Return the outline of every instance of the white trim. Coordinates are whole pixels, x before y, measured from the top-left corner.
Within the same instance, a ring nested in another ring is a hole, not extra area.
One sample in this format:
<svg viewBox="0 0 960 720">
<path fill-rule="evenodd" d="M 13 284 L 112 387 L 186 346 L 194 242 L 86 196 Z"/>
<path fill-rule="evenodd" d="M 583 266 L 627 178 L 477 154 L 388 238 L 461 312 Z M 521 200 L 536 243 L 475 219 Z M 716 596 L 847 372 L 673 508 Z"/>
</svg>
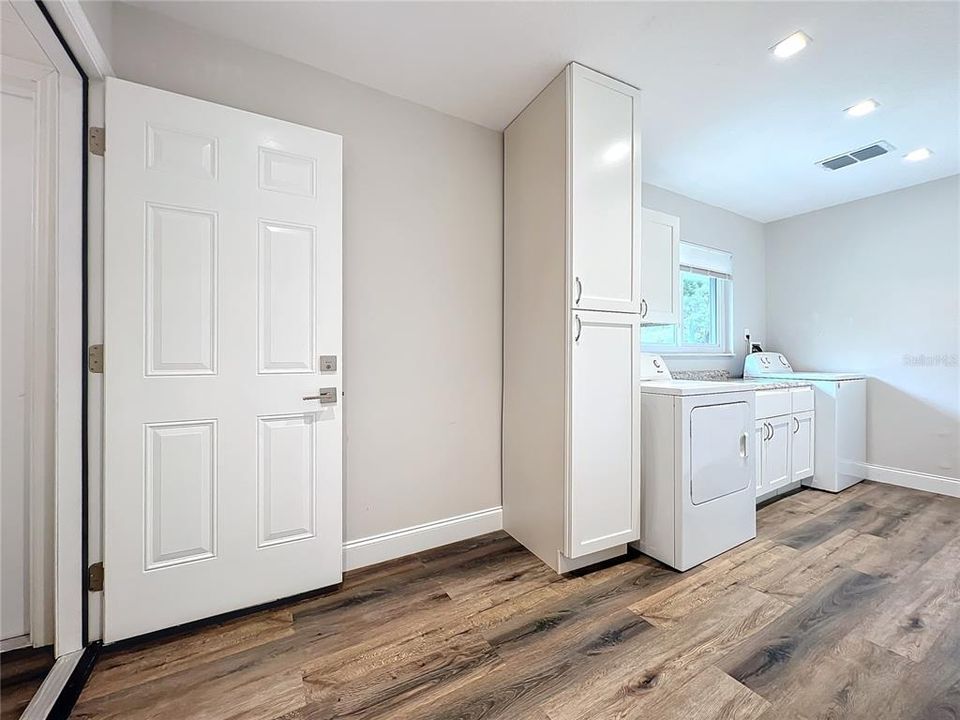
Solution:
<svg viewBox="0 0 960 720">
<path fill-rule="evenodd" d="M 55 68 L 57 81 L 56 140 L 50 161 L 54 169 L 49 202 L 54 209 L 50 227 L 55 239 L 51 258 L 52 306 L 55 338 L 54 345 L 54 453 L 53 466 L 54 488 L 54 644 L 57 657 L 82 648 L 82 566 L 81 557 L 83 519 L 81 509 L 82 477 L 81 425 L 83 356 L 82 337 L 82 268 L 83 82 L 66 50 L 36 3 L 12 3 L 13 7 Z"/>
<path fill-rule="evenodd" d="M 29 314 L 28 356 L 35 359 L 28 369 L 28 412 L 27 425 L 29 462 L 30 512 L 31 631 L 34 645 L 38 647 L 54 642 L 55 591 L 53 582 L 55 549 L 55 473 L 54 456 L 56 419 L 54 401 L 57 384 L 56 367 L 53 361 L 56 323 L 53 313 L 57 216 L 57 139 L 58 135 L 59 79 L 57 73 L 51 72 L 36 83 L 36 132 L 37 144 L 35 196 L 37 201 L 31 263 Z"/>
<path fill-rule="evenodd" d="M 45 0 L 44 5 L 88 78 L 88 122 L 91 127 L 104 127 L 104 78 L 115 75 L 109 59 L 79 0 Z M 102 242 L 104 174 L 103 158 L 90 154 L 88 158 L 88 223 L 87 227 L 88 259 L 88 343 L 93 344 L 103 342 L 102 281 Z M 88 559 L 91 564 L 102 560 L 102 521 L 101 514 L 102 480 L 101 462 L 102 422 L 102 375 L 88 374 L 88 489 L 89 513 L 86 519 L 88 526 Z M 88 593 L 88 641 L 102 638 L 102 593 Z M 73 572 L 75 578 L 84 576 L 78 558 L 78 566 Z M 80 480 L 78 476 L 76 489 L 79 494 Z"/>
<path fill-rule="evenodd" d="M 82 649 L 60 656 L 56 661 L 21 716 L 20 720 L 46 720 L 84 653 Z"/>
<path fill-rule="evenodd" d="M 78 0 L 49 0 L 44 4 L 47 9 L 84 72 L 90 80 L 99 79 L 115 75 L 108 57 L 87 16 Z"/>
<path fill-rule="evenodd" d="M 502 529 L 502 507 L 495 507 L 395 531 L 346 542 L 343 547 L 344 570 L 348 571 L 434 548 Z"/>
<path fill-rule="evenodd" d="M 28 501 L 28 568 L 29 644 L 39 647 L 51 644 L 54 639 L 54 470 L 54 403 L 56 376 L 53 363 L 54 329 L 52 310 L 56 222 L 57 122 L 59 75 L 53 67 L 4 56 L 2 69 L 4 90 L 28 99 L 34 107 L 34 173 L 32 234 L 26 251 L 29 259 L 27 284 L 25 352 L 29 361 L 26 367 L 25 437 L 26 441 L 25 478 Z M 10 649 L 10 643 L 6 642 L 1 649 Z"/>
<path fill-rule="evenodd" d="M 859 463 L 864 478 L 872 481 L 960 498 L 960 479 L 865 463 Z"/>
<path fill-rule="evenodd" d="M 30 633 L 25 635 L 23 635 L 0 640 L 0 653 L 5 653 L 14 650 L 32 646 L 33 644 Z"/>
</svg>

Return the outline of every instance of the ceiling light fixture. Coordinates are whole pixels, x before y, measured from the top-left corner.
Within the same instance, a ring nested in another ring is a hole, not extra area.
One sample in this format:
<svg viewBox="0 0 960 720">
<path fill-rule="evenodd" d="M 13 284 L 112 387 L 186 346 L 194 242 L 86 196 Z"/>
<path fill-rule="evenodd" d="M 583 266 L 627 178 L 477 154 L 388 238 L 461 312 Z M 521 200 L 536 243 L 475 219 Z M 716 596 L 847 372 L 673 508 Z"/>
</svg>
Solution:
<svg viewBox="0 0 960 720">
<path fill-rule="evenodd" d="M 928 148 L 922 147 L 911 151 L 904 156 L 904 159 L 909 162 L 915 162 L 925 160 L 932 156 L 932 151 Z"/>
<path fill-rule="evenodd" d="M 805 48 L 813 39 L 801 30 L 799 30 L 774 45 L 771 49 L 772 53 L 777 57 L 783 59 L 791 57 Z"/>
<path fill-rule="evenodd" d="M 875 100 L 871 98 L 860 101 L 844 110 L 847 115 L 853 117 L 861 117 L 869 114 L 873 112 L 879 107 L 879 103 Z"/>
</svg>

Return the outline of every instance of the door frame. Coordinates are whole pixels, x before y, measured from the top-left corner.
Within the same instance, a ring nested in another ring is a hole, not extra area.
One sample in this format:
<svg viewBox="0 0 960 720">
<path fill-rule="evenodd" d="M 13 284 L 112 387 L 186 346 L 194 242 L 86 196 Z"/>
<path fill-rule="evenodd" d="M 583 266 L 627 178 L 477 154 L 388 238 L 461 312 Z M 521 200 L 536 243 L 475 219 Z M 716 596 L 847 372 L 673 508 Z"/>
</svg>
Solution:
<svg viewBox="0 0 960 720">
<path fill-rule="evenodd" d="M 88 119 L 103 121 L 102 86 L 98 113 L 88 79 L 100 80 L 112 73 L 107 57 L 77 0 L 50 0 L 46 2 L 13 4 L 16 11 L 38 42 L 57 71 L 55 150 L 53 156 L 51 221 L 54 232 L 52 263 L 53 340 L 55 359 L 54 403 L 53 580 L 53 636 L 55 656 L 60 657 L 81 649 L 90 640 L 87 626 L 88 600 L 85 584 L 88 549 L 88 471 L 89 424 L 99 428 L 99 423 L 86 421 L 100 410 L 90 406 L 86 353 L 88 333 L 88 237 L 102 232 L 102 188 L 99 195 L 88 192 L 97 181 L 87 162 Z"/>
<path fill-rule="evenodd" d="M 55 185 L 56 171 L 58 71 L 54 68 L 14 58 L 4 58 L 3 79 L 13 82 L 23 94 L 32 100 L 36 115 L 36 143 L 34 192 L 36 203 L 32 233 L 27 250 L 29 265 L 26 283 L 26 357 L 48 357 L 53 354 L 54 326 L 49 320 L 54 295 L 53 278 L 50 266 L 55 248 L 54 234 L 57 218 Z M 54 542 L 53 511 L 53 438 L 44 431 L 53 421 L 50 400 L 54 398 L 55 387 L 51 377 L 34 363 L 26 363 L 25 440 L 24 466 L 28 505 L 27 511 L 28 537 L 27 545 L 29 634 L 25 641 L 6 640 L 4 649 L 13 649 L 27 644 L 37 647 L 48 645 L 53 641 L 54 592 L 52 583 Z"/>
</svg>

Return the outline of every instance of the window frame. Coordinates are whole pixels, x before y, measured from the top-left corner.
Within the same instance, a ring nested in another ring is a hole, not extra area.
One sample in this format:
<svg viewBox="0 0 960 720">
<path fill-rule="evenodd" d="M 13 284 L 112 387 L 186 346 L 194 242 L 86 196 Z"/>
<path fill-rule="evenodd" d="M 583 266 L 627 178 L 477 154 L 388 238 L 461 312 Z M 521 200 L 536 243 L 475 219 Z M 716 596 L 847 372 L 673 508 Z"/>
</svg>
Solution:
<svg viewBox="0 0 960 720">
<path fill-rule="evenodd" d="M 732 338 L 733 294 L 733 280 L 732 276 L 693 266 L 680 265 L 680 273 L 688 272 L 717 279 L 716 286 L 716 331 L 717 343 L 710 345 L 687 345 L 675 343 L 668 344 L 644 342 L 641 335 L 641 352 L 654 352 L 662 356 L 734 356 Z M 683 304 L 681 299 L 680 310 L 680 323 L 670 326 L 675 328 L 675 338 L 682 338 Z"/>
</svg>

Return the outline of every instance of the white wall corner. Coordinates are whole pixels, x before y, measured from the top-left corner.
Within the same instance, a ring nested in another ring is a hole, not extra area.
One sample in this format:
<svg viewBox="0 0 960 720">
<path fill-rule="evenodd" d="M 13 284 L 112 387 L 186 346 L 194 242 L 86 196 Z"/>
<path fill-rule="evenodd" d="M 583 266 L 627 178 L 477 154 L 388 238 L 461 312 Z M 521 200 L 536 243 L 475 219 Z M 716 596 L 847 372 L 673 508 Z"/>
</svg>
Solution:
<svg viewBox="0 0 960 720">
<path fill-rule="evenodd" d="M 502 507 L 495 507 L 382 534 L 345 542 L 343 548 L 343 559 L 344 571 L 349 571 L 460 541 L 502 529 Z"/>
<path fill-rule="evenodd" d="M 867 463 L 861 463 L 863 477 L 872 481 L 954 497 L 960 497 L 960 479 L 871 464 Z"/>
</svg>

